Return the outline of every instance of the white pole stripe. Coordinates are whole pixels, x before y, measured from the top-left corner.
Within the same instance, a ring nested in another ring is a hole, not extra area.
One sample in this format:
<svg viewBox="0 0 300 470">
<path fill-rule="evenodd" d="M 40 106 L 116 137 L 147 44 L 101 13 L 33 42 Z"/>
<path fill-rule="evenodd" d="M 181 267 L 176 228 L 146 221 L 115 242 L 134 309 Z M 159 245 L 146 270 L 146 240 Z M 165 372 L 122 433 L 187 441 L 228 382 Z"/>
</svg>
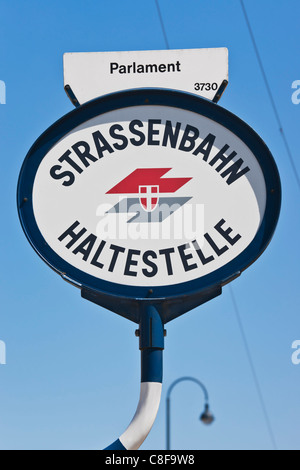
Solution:
<svg viewBox="0 0 300 470">
<path fill-rule="evenodd" d="M 137 450 L 143 443 L 150 431 L 154 423 L 159 407 L 161 397 L 162 383 L 156 382 L 141 382 L 140 397 L 136 412 L 131 422 L 126 430 L 119 439 L 123 446 L 128 450 Z"/>
</svg>

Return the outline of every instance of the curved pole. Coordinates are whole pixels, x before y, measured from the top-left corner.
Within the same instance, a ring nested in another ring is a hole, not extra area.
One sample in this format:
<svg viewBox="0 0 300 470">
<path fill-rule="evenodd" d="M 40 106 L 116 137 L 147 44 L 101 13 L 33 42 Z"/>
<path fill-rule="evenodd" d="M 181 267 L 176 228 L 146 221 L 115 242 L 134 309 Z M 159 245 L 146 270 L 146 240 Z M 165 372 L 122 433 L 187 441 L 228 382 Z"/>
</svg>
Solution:
<svg viewBox="0 0 300 470">
<path fill-rule="evenodd" d="M 203 383 L 201 382 L 197 379 L 192 377 L 186 376 L 187 377 L 182 377 L 176 380 L 172 383 L 168 389 L 167 394 L 167 398 L 170 398 L 170 395 L 174 387 L 179 383 L 183 381 L 191 381 L 198 384 L 201 388 L 204 394 L 205 400 L 207 404 L 209 401 L 208 391 L 207 390 Z"/>
<path fill-rule="evenodd" d="M 115 442 L 104 450 L 137 450 L 145 440 L 153 425 L 157 414 L 160 402 L 162 386 L 162 355 L 164 347 L 164 330 L 161 318 L 155 307 L 149 305 L 141 312 L 140 327 L 136 334 L 140 337 L 141 363 L 141 382 L 140 397 L 136 412 L 131 422 L 123 434 Z"/>
<path fill-rule="evenodd" d="M 166 404 L 166 449 L 170 451 L 170 396 L 173 389 L 177 384 L 183 381 L 190 381 L 195 383 L 199 385 L 202 390 L 204 394 L 205 402 L 205 407 L 208 407 L 209 399 L 208 392 L 204 384 L 197 379 L 192 377 L 186 376 L 187 377 L 182 377 L 176 380 L 172 383 L 168 389 L 167 393 Z"/>
</svg>

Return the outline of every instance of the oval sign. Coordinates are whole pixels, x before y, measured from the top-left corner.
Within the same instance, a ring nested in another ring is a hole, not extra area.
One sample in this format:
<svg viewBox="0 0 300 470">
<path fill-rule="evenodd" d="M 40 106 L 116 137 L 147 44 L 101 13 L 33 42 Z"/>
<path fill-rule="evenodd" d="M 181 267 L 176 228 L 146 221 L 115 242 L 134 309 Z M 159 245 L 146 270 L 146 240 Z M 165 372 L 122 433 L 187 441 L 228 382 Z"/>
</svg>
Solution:
<svg viewBox="0 0 300 470">
<path fill-rule="evenodd" d="M 95 291 L 112 295 L 143 299 L 150 295 L 158 299 L 191 294 L 216 286 L 221 286 L 241 273 L 261 255 L 272 237 L 279 216 L 281 196 L 280 181 L 276 165 L 269 150 L 259 136 L 246 124 L 234 115 L 215 104 L 195 96 L 166 90 L 144 89 L 117 93 L 94 100 L 69 113 L 49 128 L 36 142 L 27 155 L 20 174 L 18 193 L 19 214 L 24 231 L 35 250 L 53 269 L 75 284 Z"/>
</svg>

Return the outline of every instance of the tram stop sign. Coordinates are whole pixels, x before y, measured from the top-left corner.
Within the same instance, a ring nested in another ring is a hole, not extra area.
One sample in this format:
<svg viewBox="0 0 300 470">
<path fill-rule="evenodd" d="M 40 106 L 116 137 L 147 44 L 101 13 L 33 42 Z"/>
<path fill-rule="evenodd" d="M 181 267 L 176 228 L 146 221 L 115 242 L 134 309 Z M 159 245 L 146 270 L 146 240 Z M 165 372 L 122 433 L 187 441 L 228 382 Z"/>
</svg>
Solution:
<svg viewBox="0 0 300 470">
<path fill-rule="evenodd" d="M 237 277 L 261 255 L 272 238 L 279 216 L 281 196 L 280 180 L 274 159 L 261 138 L 239 118 L 217 105 L 200 97 L 177 91 L 154 89 L 138 89 L 108 95 L 88 102 L 63 117 L 48 129 L 35 143 L 26 157 L 21 171 L 18 188 L 18 206 L 21 223 L 28 239 L 41 258 L 66 280 L 80 288 L 84 297 L 134 321 L 139 322 L 138 310 L 141 302 L 153 302 L 166 322 L 221 293 L 222 286 Z"/>
</svg>

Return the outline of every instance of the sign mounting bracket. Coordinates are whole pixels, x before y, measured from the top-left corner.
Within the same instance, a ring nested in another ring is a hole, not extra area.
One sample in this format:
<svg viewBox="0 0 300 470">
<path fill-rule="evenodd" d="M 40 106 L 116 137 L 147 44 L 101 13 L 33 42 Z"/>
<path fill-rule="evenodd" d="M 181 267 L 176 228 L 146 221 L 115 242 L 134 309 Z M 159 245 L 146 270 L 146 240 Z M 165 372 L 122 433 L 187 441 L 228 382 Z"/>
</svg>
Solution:
<svg viewBox="0 0 300 470">
<path fill-rule="evenodd" d="M 176 318 L 209 301 L 222 294 L 222 286 L 214 286 L 214 287 L 180 299 L 176 297 L 171 298 L 159 299 L 151 298 L 152 293 L 149 293 L 149 297 L 145 299 L 130 299 L 123 297 L 118 297 L 112 296 L 83 287 L 81 290 L 81 295 L 84 299 L 92 302 L 100 306 L 134 322 L 139 324 L 143 305 L 153 306 L 158 310 L 165 324 Z"/>
</svg>

